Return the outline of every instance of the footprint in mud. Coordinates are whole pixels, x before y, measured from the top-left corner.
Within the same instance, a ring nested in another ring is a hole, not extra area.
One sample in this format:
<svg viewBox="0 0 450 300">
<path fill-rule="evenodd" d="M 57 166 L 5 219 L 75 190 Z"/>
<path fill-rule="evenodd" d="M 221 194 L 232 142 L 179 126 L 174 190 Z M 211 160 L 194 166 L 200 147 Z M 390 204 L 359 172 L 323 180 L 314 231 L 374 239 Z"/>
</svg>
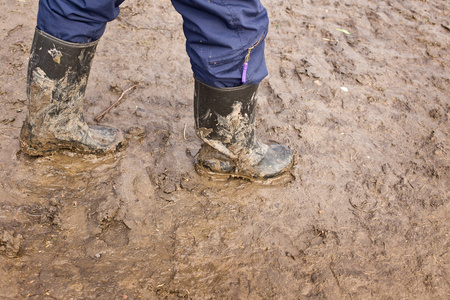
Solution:
<svg viewBox="0 0 450 300">
<path fill-rule="evenodd" d="M 114 188 L 120 201 L 119 206 L 119 211 L 114 219 L 123 221 L 127 228 L 137 232 L 148 223 L 148 219 L 152 214 L 155 204 L 155 197 L 154 186 L 149 177 L 146 170 L 146 166 L 144 161 L 136 156 L 123 158 L 120 168 L 120 175 L 115 182 Z"/>
<path fill-rule="evenodd" d="M 260 95 L 267 95 L 267 102 L 269 106 L 275 114 L 278 114 L 285 110 L 285 104 L 282 97 L 278 94 L 277 94 L 272 86 L 271 85 L 269 80 L 266 85 L 261 87 Z"/>
<path fill-rule="evenodd" d="M 124 222 L 120 221 L 112 221 L 112 222 L 105 224 L 101 234 L 99 235 L 99 239 L 105 242 L 108 246 L 113 247 L 122 247 L 128 245 L 129 241 L 128 234 L 130 230 L 125 224 Z"/>
<path fill-rule="evenodd" d="M 349 196 L 348 200 L 351 207 L 356 210 L 368 213 L 375 211 L 378 205 L 377 197 L 370 197 L 363 186 L 353 181 L 346 183 L 345 189 Z"/>
</svg>

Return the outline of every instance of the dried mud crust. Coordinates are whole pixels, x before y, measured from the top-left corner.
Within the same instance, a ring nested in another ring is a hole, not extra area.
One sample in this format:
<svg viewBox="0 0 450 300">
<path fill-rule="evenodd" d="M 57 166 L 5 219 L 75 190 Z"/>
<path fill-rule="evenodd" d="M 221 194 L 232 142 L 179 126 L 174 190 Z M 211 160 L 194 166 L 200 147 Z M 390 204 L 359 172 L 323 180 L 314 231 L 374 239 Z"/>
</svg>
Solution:
<svg viewBox="0 0 450 300">
<path fill-rule="evenodd" d="M 260 85 L 256 135 L 264 142 L 286 144 L 300 157 L 292 172 L 293 180 L 281 185 L 262 185 L 236 179 L 220 182 L 197 176 L 193 164 L 201 144 L 194 132 L 192 96 L 194 82 L 184 47 L 181 18 L 167 1 L 125 1 L 119 19 L 109 24 L 97 50 L 88 84 L 85 115 L 90 122 L 131 86 L 138 85 L 103 120 L 127 132 L 129 147 L 121 153 L 104 157 L 57 154 L 48 157 L 30 158 L 19 152 L 19 132 L 26 113 L 26 72 L 38 1 L 2 1 L 0 32 L 3 42 L 0 52 L 0 294 L 6 299 L 440 299 L 449 298 L 449 131 L 450 41 L 448 1 L 277 1 L 265 2 L 272 20 L 266 43 L 266 55 L 270 76 Z"/>
</svg>

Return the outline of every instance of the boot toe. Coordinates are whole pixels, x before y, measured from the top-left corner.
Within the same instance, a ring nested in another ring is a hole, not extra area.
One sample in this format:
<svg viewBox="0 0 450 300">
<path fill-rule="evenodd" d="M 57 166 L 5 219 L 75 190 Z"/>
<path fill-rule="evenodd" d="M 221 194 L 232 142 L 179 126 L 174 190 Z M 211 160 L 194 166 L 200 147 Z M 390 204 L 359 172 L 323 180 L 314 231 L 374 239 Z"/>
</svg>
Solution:
<svg viewBox="0 0 450 300">
<path fill-rule="evenodd" d="M 254 178 L 272 178 L 282 174 L 289 170 L 292 166 L 294 161 L 292 151 L 288 147 L 281 145 L 271 145 L 267 150 L 266 154 L 262 160 L 258 164 L 255 168 Z"/>
<path fill-rule="evenodd" d="M 86 149 L 86 153 L 105 154 L 122 150 L 126 145 L 126 141 L 124 138 L 122 131 L 114 127 L 108 126 L 89 126 L 89 138 L 82 142 L 82 147 Z"/>
</svg>

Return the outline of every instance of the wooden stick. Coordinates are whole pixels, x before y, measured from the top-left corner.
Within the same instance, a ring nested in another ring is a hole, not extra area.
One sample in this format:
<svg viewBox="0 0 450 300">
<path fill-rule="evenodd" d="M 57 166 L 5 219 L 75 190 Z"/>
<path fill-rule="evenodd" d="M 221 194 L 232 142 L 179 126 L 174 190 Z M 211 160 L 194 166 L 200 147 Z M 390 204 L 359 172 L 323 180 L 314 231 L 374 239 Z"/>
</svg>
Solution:
<svg viewBox="0 0 450 300">
<path fill-rule="evenodd" d="M 127 89 L 128 90 L 123 91 L 119 98 L 109 107 L 103 112 L 94 119 L 96 122 L 100 122 L 109 111 L 116 106 L 117 106 L 127 92 L 128 92 L 134 88 L 138 86 L 136 85 L 134 85 Z"/>
</svg>

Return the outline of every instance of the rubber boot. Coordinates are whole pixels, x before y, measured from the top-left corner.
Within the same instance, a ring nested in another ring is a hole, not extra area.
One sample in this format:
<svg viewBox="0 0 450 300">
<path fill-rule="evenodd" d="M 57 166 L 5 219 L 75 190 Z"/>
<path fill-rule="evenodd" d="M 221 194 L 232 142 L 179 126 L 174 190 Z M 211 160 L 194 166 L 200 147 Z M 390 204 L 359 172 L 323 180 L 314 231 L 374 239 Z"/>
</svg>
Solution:
<svg viewBox="0 0 450 300">
<path fill-rule="evenodd" d="M 85 44 L 78 44 L 66 42 L 56 38 L 36 28 L 32 46 L 28 68 L 27 85 L 28 114 L 23 124 L 20 135 L 20 145 L 24 153 L 33 156 L 40 156 L 48 154 L 54 151 L 65 149 L 83 154 L 104 154 L 116 151 L 122 148 L 126 144 L 121 131 L 113 127 L 87 126 L 83 116 L 83 108 L 84 96 L 92 61 L 97 45 L 97 41 Z"/>
<path fill-rule="evenodd" d="M 221 178 L 238 177 L 253 180 L 258 180 L 276 177 L 288 171 L 293 166 L 293 155 L 289 148 L 281 145 L 266 145 L 255 140 L 255 125 L 256 93 L 259 85 L 245 85 L 229 88 L 216 88 L 203 83 L 195 78 L 194 112 L 197 134 L 204 142 L 197 158 L 196 167 L 197 172 L 202 175 L 212 175 L 212 177 Z"/>
</svg>

